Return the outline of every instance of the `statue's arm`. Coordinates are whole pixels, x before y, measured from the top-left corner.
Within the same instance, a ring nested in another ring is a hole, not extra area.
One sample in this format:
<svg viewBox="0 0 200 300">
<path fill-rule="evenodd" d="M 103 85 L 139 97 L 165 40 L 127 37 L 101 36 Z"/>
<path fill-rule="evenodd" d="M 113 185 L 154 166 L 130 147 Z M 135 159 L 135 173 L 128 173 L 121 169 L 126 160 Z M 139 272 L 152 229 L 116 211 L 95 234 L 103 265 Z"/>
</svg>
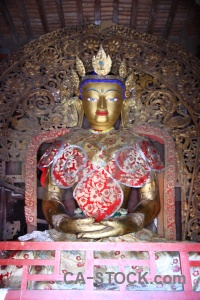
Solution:
<svg viewBox="0 0 200 300">
<path fill-rule="evenodd" d="M 138 213 L 142 214 L 144 218 L 143 221 L 143 226 L 145 226 L 149 224 L 158 214 L 160 210 L 160 201 L 159 196 L 158 183 L 157 178 L 155 173 L 152 173 L 152 175 L 151 180 L 142 187 L 139 189 L 140 201 L 137 206 L 133 209 L 131 213 Z"/>
<path fill-rule="evenodd" d="M 45 217 L 49 224 L 55 227 L 54 220 L 55 216 L 67 214 L 66 210 L 63 203 L 62 204 L 63 194 L 63 190 L 56 186 L 51 179 L 51 168 L 49 168 L 46 175 L 45 185 L 43 197 L 42 206 L 43 213 Z"/>
</svg>

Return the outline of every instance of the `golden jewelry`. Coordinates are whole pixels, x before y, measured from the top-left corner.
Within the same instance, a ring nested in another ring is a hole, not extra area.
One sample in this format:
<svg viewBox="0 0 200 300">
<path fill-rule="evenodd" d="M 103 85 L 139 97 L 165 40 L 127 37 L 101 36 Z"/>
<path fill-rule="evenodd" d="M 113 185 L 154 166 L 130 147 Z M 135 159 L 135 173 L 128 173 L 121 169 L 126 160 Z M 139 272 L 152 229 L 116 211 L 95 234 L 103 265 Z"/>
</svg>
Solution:
<svg viewBox="0 0 200 300">
<path fill-rule="evenodd" d="M 112 63 L 111 59 L 109 55 L 106 55 L 105 51 L 103 49 L 101 45 L 100 48 L 96 56 L 93 56 L 92 61 L 92 63 L 95 73 L 101 76 L 105 76 L 106 75 L 110 72 L 112 64 Z"/>
<path fill-rule="evenodd" d="M 85 68 L 83 63 L 79 58 L 77 55 L 76 60 L 76 66 L 78 73 L 81 77 L 85 76 Z"/>
<path fill-rule="evenodd" d="M 125 78 L 127 75 L 127 68 L 126 64 L 125 59 L 123 59 L 120 65 L 119 70 L 119 75 L 123 78 Z"/>
<path fill-rule="evenodd" d="M 91 134 L 92 133 L 96 133 L 99 134 L 108 132 L 113 130 L 115 128 L 113 127 L 110 128 L 106 130 L 100 130 L 90 129 Z"/>
<path fill-rule="evenodd" d="M 110 73 L 112 65 L 112 61 L 109 55 L 106 55 L 106 54 L 101 44 L 99 51 L 98 51 L 96 56 L 93 56 L 92 61 L 92 65 L 94 70 L 96 74 L 94 75 L 86 75 L 86 72 L 84 64 L 78 56 L 76 58 L 76 67 L 78 74 L 73 70 L 72 73 L 72 81 L 75 87 L 75 92 L 77 96 L 77 87 L 79 82 L 78 73 L 81 78 L 82 82 L 83 82 L 87 79 L 93 79 L 114 80 L 118 80 L 122 82 L 123 85 L 126 80 L 125 87 L 126 90 L 125 97 L 128 98 L 134 87 L 134 73 L 132 72 L 128 74 L 127 69 L 126 63 L 125 59 L 123 59 L 119 67 L 119 75 L 115 74 L 116 75 L 107 75 Z"/>
</svg>

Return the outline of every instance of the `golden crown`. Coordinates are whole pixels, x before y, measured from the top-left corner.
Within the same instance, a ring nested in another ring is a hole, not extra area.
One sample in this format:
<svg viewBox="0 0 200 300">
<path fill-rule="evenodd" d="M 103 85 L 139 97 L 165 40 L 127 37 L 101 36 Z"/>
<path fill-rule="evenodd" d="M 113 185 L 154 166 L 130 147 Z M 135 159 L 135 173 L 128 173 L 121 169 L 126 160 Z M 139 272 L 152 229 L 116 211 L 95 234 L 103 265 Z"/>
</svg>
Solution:
<svg viewBox="0 0 200 300">
<path fill-rule="evenodd" d="M 96 56 L 93 56 L 92 61 L 92 63 L 95 73 L 101 76 L 105 76 L 106 75 L 110 72 L 112 64 L 112 61 L 109 55 L 106 55 L 105 51 L 103 50 L 102 46 L 101 46 Z"/>
<path fill-rule="evenodd" d="M 107 75 L 110 73 L 112 65 L 112 61 L 109 55 L 106 55 L 106 54 L 101 44 L 100 48 L 97 53 L 95 57 L 95 54 L 92 59 L 92 63 L 93 69 L 96 74 L 94 75 L 86 75 L 86 72 L 85 67 L 81 59 L 77 56 L 76 59 L 76 67 L 77 71 L 76 73 L 73 69 L 72 72 L 72 80 L 75 86 L 75 89 L 78 95 L 79 83 L 80 83 L 79 76 L 81 77 L 83 83 L 87 78 L 94 79 L 117 79 L 123 82 L 126 77 L 125 85 L 126 91 L 126 96 L 129 96 L 131 89 L 133 78 L 133 72 L 131 72 L 127 77 L 127 68 L 126 64 L 125 59 L 123 59 L 119 67 L 119 75 Z"/>
</svg>

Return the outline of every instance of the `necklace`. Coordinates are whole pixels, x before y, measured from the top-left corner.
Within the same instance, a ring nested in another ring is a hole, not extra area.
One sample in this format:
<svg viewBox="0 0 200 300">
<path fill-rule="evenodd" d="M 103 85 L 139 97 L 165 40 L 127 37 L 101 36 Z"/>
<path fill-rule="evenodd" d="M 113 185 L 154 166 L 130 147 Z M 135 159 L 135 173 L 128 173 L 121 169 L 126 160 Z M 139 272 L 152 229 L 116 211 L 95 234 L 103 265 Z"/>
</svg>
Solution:
<svg viewBox="0 0 200 300">
<path fill-rule="evenodd" d="M 114 129 L 114 127 L 112 127 L 106 130 L 99 130 L 89 129 L 91 133 L 100 134 L 102 134 L 110 131 Z"/>
</svg>

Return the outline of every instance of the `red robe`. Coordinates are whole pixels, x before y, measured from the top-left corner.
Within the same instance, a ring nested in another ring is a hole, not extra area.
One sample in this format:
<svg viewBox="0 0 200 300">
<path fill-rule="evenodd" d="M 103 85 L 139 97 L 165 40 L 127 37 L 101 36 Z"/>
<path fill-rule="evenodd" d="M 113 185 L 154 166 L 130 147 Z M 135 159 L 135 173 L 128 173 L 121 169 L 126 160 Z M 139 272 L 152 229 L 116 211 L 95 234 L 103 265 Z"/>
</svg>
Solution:
<svg viewBox="0 0 200 300">
<path fill-rule="evenodd" d="M 89 217 L 95 217 L 97 222 L 112 215 L 119 209 L 123 202 L 123 193 L 120 183 L 130 187 L 143 187 L 151 178 L 151 171 L 162 171 L 164 167 L 157 152 L 149 140 L 143 137 L 135 135 L 127 130 L 114 130 L 104 133 L 81 129 L 75 129 L 61 139 L 55 141 L 49 149 L 44 153 L 39 162 L 39 168 L 43 170 L 52 165 L 51 170 L 51 176 L 54 183 L 59 187 L 63 189 L 69 188 L 76 185 L 73 195 L 85 215 Z"/>
</svg>

